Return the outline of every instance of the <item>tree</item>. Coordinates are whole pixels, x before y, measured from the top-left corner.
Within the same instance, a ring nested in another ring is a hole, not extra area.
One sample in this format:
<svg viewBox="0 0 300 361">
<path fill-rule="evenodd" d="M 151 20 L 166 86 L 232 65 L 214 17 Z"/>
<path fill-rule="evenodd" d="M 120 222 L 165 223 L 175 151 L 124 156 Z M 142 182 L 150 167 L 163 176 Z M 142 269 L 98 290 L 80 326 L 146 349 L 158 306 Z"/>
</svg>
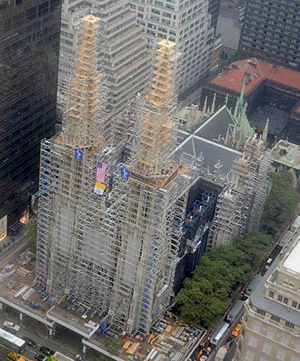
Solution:
<svg viewBox="0 0 300 361">
<path fill-rule="evenodd" d="M 292 187 L 292 179 L 290 173 L 286 172 L 276 173 L 271 175 L 272 181 L 272 188 L 265 206 L 261 232 L 251 232 L 243 236 L 237 237 L 230 246 L 222 246 L 216 247 L 202 257 L 200 265 L 196 268 L 192 277 L 185 280 L 183 289 L 177 297 L 177 302 L 181 318 L 187 322 L 197 325 L 201 325 L 205 327 L 211 327 L 215 325 L 219 318 L 225 311 L 230 302 L 239 286 L 247 284 L 256 273 L 273 244 L 273 235 L 286 223 L 294 216 L 295 210 L 300 200 L 298 193 Z"/>
<path fill-rule="evenodd" d="M 293 187 L 292 182 L 292 176 L 289 172 L 285 171 L 271 174 L 272 187 L 268 198 L 265 205 L 262 220 L 262 231 L 269 234 L 274 235 L 279 229 L 282 225 L 286 223 L 294 217 L 295 210 L 300 200 L 300 196 Z"/>
<path fill-rule="evenodd" d="M 185 289 L 178 296 L 177 302 L 180 308 L 181 313 L 181 317 L 188 323 L 196 325 L 201 324 L 205 327 L 208 327 L 215 324 L 219 315 L 227 308 L 228 303 L 228 299 L 224 300 L 217 297 L 214 291 L 213 286 L 209 281 L 201 277 L 196 283 L 194 280 L 194 284 L 185 284 Z"/>
</svg>

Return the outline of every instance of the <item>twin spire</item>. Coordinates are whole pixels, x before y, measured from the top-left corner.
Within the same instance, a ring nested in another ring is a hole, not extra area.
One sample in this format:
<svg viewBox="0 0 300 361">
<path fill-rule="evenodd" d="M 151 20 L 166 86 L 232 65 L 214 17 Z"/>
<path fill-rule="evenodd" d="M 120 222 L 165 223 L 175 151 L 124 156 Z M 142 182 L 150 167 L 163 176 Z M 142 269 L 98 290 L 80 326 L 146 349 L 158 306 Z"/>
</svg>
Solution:
<svg viewBox="0 0 300 361">
<path fill-rule="evenodd" d="M 155 69 L 153 73 L 153 82 L 149 93 L 147 98 L 152 105 L 159 108 L 171 106 L 174 102 L 175 95 L 174 88 L 175 87 L 174 80 L 174 73 L 176 65 L 176 43 L 167 40 L 163 40 L 159 42 L 159 47 L 157 51 Z"/>
<path fill-rule="evenodd" d="M 155 184 L 163 185 L 165 179 L 174 172 L 174 167 L 172 155 L 175 145 L 175 139 L 176 129 L 173 111 L 176 100 L 176 86 L 174 81 L 177 63 L 176 43 L 165 40 L 161 40 L 159 44 L 158 54 L 155 60 L 157 60 L 153 74 L 153 82 L 150 90 L 146 98 L 146 103 L 143 110 L 143 117 L 141 121 L 141 129 L 138 138 L 138 144 L 133 167 L 135 174 L 155 180 Z"/>
<path fill-rule="evenodd" d="M 177 62 L 176 43 L 165 40 L 161 40 L 159 44 L 151 89 L 146 97 L 146 103 L 142 113 L 140 133 L 138 135 L 138 148 L 136 152 L 134 168 L 138 174 L 151 177 L 165 177 L 174 172 L 172 163 L 171 154 L 174 147 L 174 118 L 172 114 L 173 105 L 176 104 L 176 93 L 174 80 Z M 66 144 L 76 149 L 94 149 L 105 145 L 102 132 L 103 126 L 103 104 L 101 104 L 101 74 L 98 69 L 99 53 L 98 49 L 99 39 L 100 18 L 92 15 L 88 15 L 82 19 L 75 69 L 71 83 L 69 102 L 69 109 L 66 115 L 65 126 L 60 138 Z"/>
<path fill-rule="evenodd" d="M 101 113 L 102 107 L 100 99 L 101 87 L 101 74 L 98 69 L 99 53 L 99 38 L 100 18 L 92 15 L 88 15 L 82 19 L 79 38 L 78 49 L 78 53 L 71 83 L 69 101 L 69 105 L 65 121 L 65 128 L 62 133 L 63 140 L 68 144 L 81 148 L 97 147 L 104 142 L 102 135 L 102 124 Z"/>
</svg>

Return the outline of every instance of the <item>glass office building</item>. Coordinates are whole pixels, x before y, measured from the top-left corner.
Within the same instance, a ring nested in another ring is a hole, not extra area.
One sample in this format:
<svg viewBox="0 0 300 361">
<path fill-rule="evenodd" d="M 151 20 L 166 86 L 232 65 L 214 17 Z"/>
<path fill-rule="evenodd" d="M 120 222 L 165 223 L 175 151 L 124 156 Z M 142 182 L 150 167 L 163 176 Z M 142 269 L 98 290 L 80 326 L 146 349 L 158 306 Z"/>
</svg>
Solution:
<svg viewBox="0 0 300 361">
<path fill-rule="evenodd" d="M 1 17 L 0 26 L 0 219 L 4 228 L 3 223 L 7 219 L 8 227 L 18 221 L 26 209 L 30 205 L 31 195 L 37 190 L 39 165 L 40 143 L 42 139 L 53 135 L 55 131 L 56 115 L 56 101 L 61 3 L 61 0 L 0 0 L 0 13 Z"/>
</svg>

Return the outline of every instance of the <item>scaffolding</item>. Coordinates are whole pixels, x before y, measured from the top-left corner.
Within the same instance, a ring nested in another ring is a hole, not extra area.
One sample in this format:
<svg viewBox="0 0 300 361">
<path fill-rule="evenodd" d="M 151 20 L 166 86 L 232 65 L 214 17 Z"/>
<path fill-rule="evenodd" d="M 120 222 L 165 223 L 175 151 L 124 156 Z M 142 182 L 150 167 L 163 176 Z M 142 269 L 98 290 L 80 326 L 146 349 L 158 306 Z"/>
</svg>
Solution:
<svg viewBox="0 0 300 361">
<path fill-rule="evenodd" d="M 92 16 L 86 16 L 81 23 L 78 57 L 71 84 L 70 99 L 70 107 L 67 112 L 62 132 L 50 140 L 42 142 L 40 176 L 40 190 L 37 255 L 37 281 L 45 287 L 55 304 L 63 295 L 79 301 L 104 314 L 108 313 L 114 277 L 116 227 L 114 218 L 117 206 L 114 202 L 119 197 L 110 197 L 110 175 L 113 171 L 113 149 L 105 143 L 102 131 L 106 115 L 101 92 L 101 75 L 98 70 L 98 42 L 99 18 Z"/>
<path fill-rule="evenodd" d="M 214 246 L 231 244 L 233 240 L 237 235 L 252 231 L 259 229 L 264 206 L 266 200 L 270 190 L 270 183 L 268 176 L 271 165 L 269 154 L 266 148 L 266 143 L 257 135 L 246 140 L 244 144 L 244 151 L 243 156 L 235 160 L 234 164 L 232 180 L 223 190 L 220 194 L 218 200 L 214 218 L 209 235 L 208 242 L 208 249 Z"/>
<path fill-rule="evenodd" d="M 253 194 L 253 198 L 251 210 L 247 226 L 247 231 L 254 231 L 259 230 L 261 224 L 261 220 L 265 203 L 269 194 L 271 187 L 271 183 L 269 179 L 269 174 L 271 166 L 271 161 L 270 152 L 266 148 L 266 141 L 260 138 L 252 137 L 246 142 L 244 151 L 250 162 L 249 166 L 250 170 L 253 175 L 252 182 Z"/>
<path fill-rule="evenodd" d="M 81 25 L 78 56 L 71 84 L 69 107 L 62 132 L 50 140 L 43 142 L 41 153 L 40 188 L 37 264 L 37 279 L 47 290 L 54 302 L 66 297 L 70 300 L 78 301 L 95 310 L 109 322 L 111 329 L 120 332 L 147 334 L 152 326 L 162 317 L 168 306 L 172 295 L 174 275 L 189 189 L 199 176 L 199 161 L 188 167 L 173 162 L 177 127 L 174 115 L 176 86 L 173 81 L 173 73 L 177 63 L 176 47 L 174 43 L 162 41 L 159 46 L 152 87 L 147 97 L 138 96 L 134 103 L 136 107 L 133 112 L 129 108 L 127 116 L 135 125 L 132 135 L 130 166 L 114 162 L 119 149 L 106 145 L 103 136 L 104 104 L 101 93 L 101 75 L 98 70 L 97 39 L 99 20 L 96 16 L 86 16 Z"/>
<path fill-rule="evenodd" d="M 174 75 L 177 59 L 175 44 L 164 40 L 159 43 L 158 55 L 151 90 L 144 100 L 141 96 L 134 104 L 138 109 L 129 110 L 128 116 L 134 116 L 135 129 L 132 142 L 130 171 L 131 175 L 126 200 L 120 213 L 121 220 L 120 239 L 121 249 L 119 253 L 112 305 L 110 312 L 113 325 L 119 330 L 125 330 L 129 333 L 136 333 L 142 336 L 146 335 L 154 324 L 162 317 L 168 306 L 171 298 L 178 250 L 181 239 L 188 192 L 190 187 L 197 175 L 197 170 L 175 164 L 173 160 L 173 151 L 175 147 L 177 124 L 173 113 L 176 107 Z"/>
</svg>

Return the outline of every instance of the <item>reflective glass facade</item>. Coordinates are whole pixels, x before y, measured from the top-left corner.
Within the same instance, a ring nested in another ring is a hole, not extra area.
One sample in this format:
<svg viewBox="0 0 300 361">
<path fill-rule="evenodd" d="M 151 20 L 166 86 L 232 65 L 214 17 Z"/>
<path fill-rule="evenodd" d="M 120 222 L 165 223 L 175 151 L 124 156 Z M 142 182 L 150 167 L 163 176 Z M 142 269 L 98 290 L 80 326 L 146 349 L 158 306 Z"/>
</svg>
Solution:
<svg viewBox="0 0 300 361">
<path fill-rule="evenodd" d="M 37 190 L 40 146 L 41 139 L 53 135 L 55 131 L 59 40 L 61 5 L 61 0 L 0 0 L 0 140 L 0 220 L 3 216 L 8 215 L 8 224 L 14 223 L 30 203 L 31 194 Z"/>
</svg>

